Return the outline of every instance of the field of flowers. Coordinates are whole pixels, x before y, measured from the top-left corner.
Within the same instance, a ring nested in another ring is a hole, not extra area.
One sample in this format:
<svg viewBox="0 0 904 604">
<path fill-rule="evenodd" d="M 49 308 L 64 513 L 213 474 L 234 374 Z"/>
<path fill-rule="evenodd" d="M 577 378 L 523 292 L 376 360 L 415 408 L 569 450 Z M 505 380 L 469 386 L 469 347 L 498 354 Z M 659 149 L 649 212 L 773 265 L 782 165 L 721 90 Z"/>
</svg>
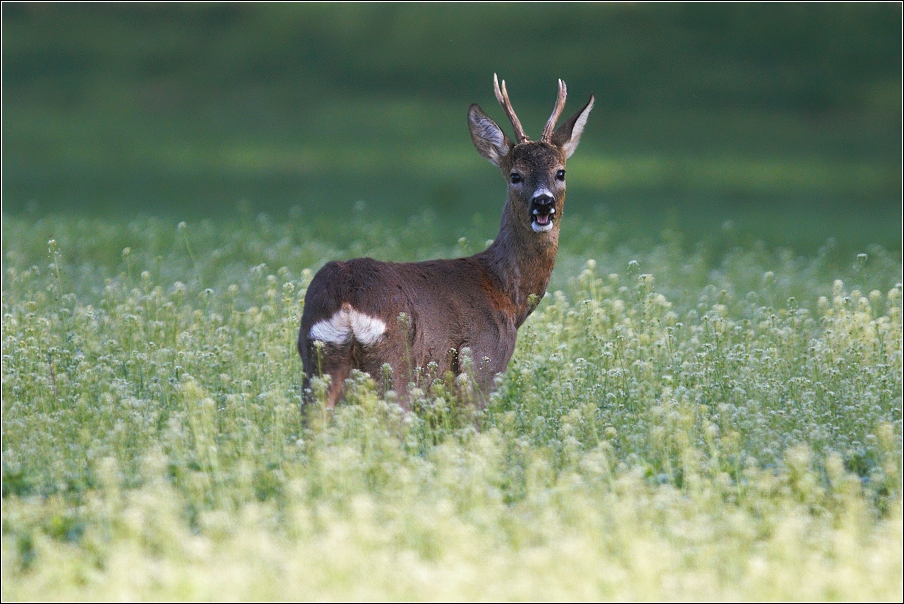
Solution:
<svg viewBox="0 0 904 604">
<path fill-rule="evenodd" d="M 297 216 L 285 223 L 262 215 L 242 221 L 185 222 L 3 218 L 2 322 L 2 596 L 4 600 L 293 599 L 652 599 L 895 600 L 902 599 L 902 268 L 900 255 L 874 246 L 849 259 L 828 244 L 811 256 L 733 242 L 729 224 L 714 242 L 694 244 L 666 231 L 655 244 L 616 245 L 592 217 L 564 221 L 560 256 L 549 293 L 521 330 L 514 358 L 485 410 L 455 399 L 452 383 L 425 379 L 413 391 L 415 413 L 380 398 L 365 375 L 355 376 L 344 405 L 301 417 L 301 364 L 294 346 L 305 288 L 323 261 L 363 255 L 400 261 L 474 253 L 484 245 L 485 232 L 466 225 L 458 243 L 427 213 L 402 224 L 370 223 L 360 213 L 328 229 Z"/>
</svg>

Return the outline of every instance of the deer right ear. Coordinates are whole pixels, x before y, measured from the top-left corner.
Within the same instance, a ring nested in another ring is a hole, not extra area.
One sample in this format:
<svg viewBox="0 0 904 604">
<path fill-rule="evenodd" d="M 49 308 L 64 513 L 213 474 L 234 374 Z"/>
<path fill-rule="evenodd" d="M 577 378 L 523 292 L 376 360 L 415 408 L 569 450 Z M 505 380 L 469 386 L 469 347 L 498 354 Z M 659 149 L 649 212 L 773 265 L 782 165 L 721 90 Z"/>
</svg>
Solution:
<svg viewBox="0 0 904 604">
<path fill-rule="evenodd" d="M 498 167 L 509 153 L 513 146 L 507 137 L 494 121 L 482 111 L 478 104 L 472 104 L 468 113 L 469 127 L 473 143 L 482 156 Z"/>
<path fill-rule="evenodd" d="M 595 98 L 592 93 L 586 105 L 579 111 L 573 115 L 555 131 L 550 141 L 565 152 L 567 158 L 573 154 L 577 147 L 589 114 L 593 107 Z"/>
</svg>

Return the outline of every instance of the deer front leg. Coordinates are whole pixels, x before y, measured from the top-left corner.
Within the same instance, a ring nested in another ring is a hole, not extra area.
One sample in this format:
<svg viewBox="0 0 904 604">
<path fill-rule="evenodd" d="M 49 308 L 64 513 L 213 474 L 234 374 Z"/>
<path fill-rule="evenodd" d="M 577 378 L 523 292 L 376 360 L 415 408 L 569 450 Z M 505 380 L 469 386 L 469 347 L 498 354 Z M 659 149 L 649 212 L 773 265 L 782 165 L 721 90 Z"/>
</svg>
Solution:
<svg viewBox="0 0 904 604">
<path fill-rule="evenodd" d="M 459 373 L 467 373 L 477 388 L 477 401 L 480 406 L 485 406 L 493 389 L 495 376 L 505 371 L 507 367 L 514 350 L 517 332 L 513 320 L 507 320 L 499 324 L 492 324 L 479 331 L 471 341 L 469 347 L 469 360 L 459 360 Z"/>
</svg>

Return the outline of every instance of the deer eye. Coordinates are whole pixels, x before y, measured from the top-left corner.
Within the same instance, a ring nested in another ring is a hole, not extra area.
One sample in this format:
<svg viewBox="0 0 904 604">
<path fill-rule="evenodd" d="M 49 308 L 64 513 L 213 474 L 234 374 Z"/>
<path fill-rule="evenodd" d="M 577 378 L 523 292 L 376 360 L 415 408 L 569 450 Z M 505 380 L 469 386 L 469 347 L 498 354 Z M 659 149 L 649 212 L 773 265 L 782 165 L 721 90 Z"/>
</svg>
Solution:
<svg viewBox="0 0 904 604">
<path fill-rule="evenodd" d="M 565 169 L 561 169 L 556 172 L 556 179 L 560 181 L 565 181 Z"/>
<path fill-rule="evenodd" d="M 521 175 L 517 173 L 513 172 L 510 176 L 510 181 L 512 184 L 516 184 L 521 183 L 523 179 Z"/>
</svg>

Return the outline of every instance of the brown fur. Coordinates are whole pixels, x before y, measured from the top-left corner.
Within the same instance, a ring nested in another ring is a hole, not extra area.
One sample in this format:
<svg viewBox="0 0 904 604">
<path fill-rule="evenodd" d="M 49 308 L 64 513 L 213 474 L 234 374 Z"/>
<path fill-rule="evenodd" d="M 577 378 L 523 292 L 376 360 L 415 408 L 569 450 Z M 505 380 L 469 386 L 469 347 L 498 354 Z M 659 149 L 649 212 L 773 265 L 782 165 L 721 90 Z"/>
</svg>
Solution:
<svg viewBox="0 0 904 604">
<path fill-rule="evenodd" d="M 326 403 L 331 407 L 341 395 L 352 369 L 362 370 L 381 383 L 384 364 L 392 369 L 391 388 L 400 393 L 403 404 L 407 404 L 407 386 L 415 377 L 415 370 L 436 362 L 440 377 L 448 371 L 459 373 L 460 353 L 470 348 L 478 388 L 484 397 L 490 391 L 495 374 L 505 371 L 514 349 L 518 329 L 535 308 L 531 297 L 543 298 L 553 269 L 558 247 L 559 225 L 564 207 L 565 183 L 556 176 L 575 147 L 593 102 L 593 96 L 586 106 L 553 133 L 548 125 L 541 141 L 513 144 L 476 104 L 468 111 L 472 139 L 480 154 L 499 167 L 510 185 L 498 236 L 486 250 L 471 257 L 411 263 L 383 262 L 367 258 L 327 263 L 316 275 L 307 290 L 298 342 L 304 370 L 306 398 L 310 398 L 310 377 L 322 375 L 331 377 Z M 378 341 L 368 345 L 355 341 L 319 346 L 310 340 L 311 328 L 320 321 L 328 320 L 345 305 L 384 322 L 387 328 Z M 555 211 L 553 226 L 547 233 L 532 230 L 531 202 L 537 191 L 546 189 L 553 195 Z M 506 96 L 501 99 L 508 114 L 514 116 Z M 513 171 L 523 178 L 520 183 L 510 183 Z M 564 103 L 564 84 L 560 82 L 560 102 Z M 552 125 L 562 109 L 558 102 Z"/>
</svg>

